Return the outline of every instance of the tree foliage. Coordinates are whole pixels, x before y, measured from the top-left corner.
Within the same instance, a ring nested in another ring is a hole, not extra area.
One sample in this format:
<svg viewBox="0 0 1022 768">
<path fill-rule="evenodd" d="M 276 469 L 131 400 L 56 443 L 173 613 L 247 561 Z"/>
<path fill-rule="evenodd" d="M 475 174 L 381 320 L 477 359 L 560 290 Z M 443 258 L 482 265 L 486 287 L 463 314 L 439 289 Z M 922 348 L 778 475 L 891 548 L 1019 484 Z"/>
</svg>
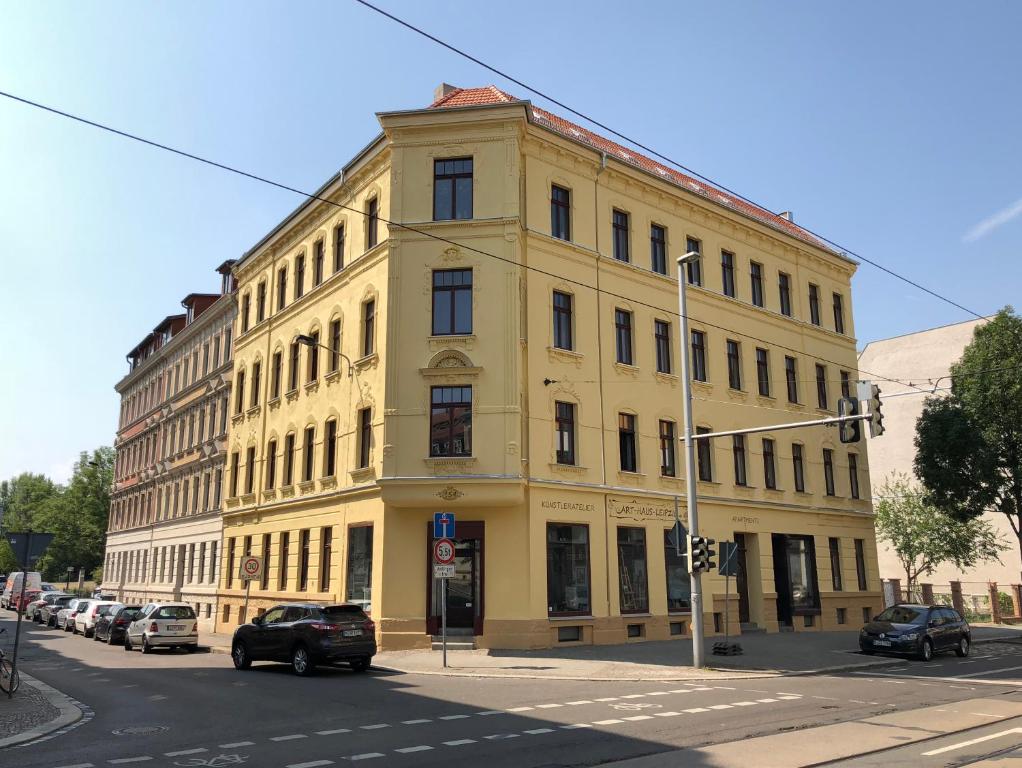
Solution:
<svg viewBox="0 0 1022 768">
<path fill-rule="evenodd" d="M 108 447 L 102 447 L 90 453 L 82 452 L 74 467 L 72 478 L 66 487 L 59 486 L 44 476 L 25 473 L 0 484 L 0 507 L 3 511 L 2 526 L 4 531 L 32 531 L 54 533 L 54 538 L 37 567 L 49 579 L 65 578 L 67 567 L 84 568 L 88 574 L 102 563 L 110 500 L 110 490 L 113 474 L 114 450 Z M 4 541 L 0 553 L 0 569 L 8 572 L 18 567 L 8 544 Z"/>
<path fill-rule="evenodd" d="M 961 520 L 978 519 L 985 511 L 996 511 L 1006 515 L 1022 547 L 1022 385 L 1022 319 L 1008 306 L 988 322 L 976 328 L 973 339 L 951 370 L 951 391 L 947 397 L 928 398 L 916 428 L 916 448 L 915 471 L 926 489 L 926 502 Z"/>
<path fill-rule="evenodd" d="M 958 518 L 928 504 L 925 491 L 903 474 L 895 474 L 886 480 L 879 490 L 880 499 L 876 505 L 876 528 L 878 537 L 891 545 L 906 575 L 906 586 L 910 587 L 945 563 L 951 563 L 963 570 L 980 563 L 999 559 L 999 553 L 1007 548 L 988 521 L 981 518 Z"/>
</svg>

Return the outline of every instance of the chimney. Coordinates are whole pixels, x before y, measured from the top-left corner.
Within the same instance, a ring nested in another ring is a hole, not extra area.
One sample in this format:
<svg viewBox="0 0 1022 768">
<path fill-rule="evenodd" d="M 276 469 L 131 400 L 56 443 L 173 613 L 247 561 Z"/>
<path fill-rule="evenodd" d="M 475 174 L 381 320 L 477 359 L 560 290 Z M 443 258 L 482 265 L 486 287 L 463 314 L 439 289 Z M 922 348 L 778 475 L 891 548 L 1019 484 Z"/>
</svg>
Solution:
<svg viewBox="0 0 1022 768">
<path fill-rule="evenodd" d="M 441 83 L 434 91 L 434 103 L 440 100 L 459 89 L 458 87 L 447 83 Z"/>
<path fill-rule="evenodd" d="M 794 217 L 793 212 L 789 211 L 785 211 L 778 213 L 779 217 L 788 221 L 794 223 Z"/>
</svg>

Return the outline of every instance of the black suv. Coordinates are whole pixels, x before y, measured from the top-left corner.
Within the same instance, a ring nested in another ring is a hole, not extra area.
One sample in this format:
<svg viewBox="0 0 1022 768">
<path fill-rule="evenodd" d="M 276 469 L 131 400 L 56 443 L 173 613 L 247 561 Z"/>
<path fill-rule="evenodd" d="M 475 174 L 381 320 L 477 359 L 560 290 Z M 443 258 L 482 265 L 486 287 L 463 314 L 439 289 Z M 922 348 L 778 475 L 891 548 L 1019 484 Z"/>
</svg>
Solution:
<svg viewBox="0 0 1022 768">
<path fill-rule="evenodd" d="M 137 616 L 141 611 L 141 606 L 134 605 L 130 606 L 117 607 L 116 613 L 103 613 L 97 618 L 93 636 L 96 641 L 104 641 L 111 645 L 123 644 L 127 627 Z"/>
<path fill-rule="evenodd" d="M 867 655 L 877 652 L 910 655 L 929 661 L 934 653 L 952 650 L 960 657 L 968 656 L 971 643 L 971 630 L 968 624 L 957 611 L 950 607 L 935 605 L 900 604 L 889 607 L 862 628 L 859 637 L 860 650 Z"/>
<path fill-rule="evenodd" d="M 353 671 L 360 672 L 368 669 L 377 650 L 375 639 L 375 626 L 359 605 L 345 604 L 324 606 L 311 603 L 289 603 L 274 606 L 248 624 L 241 625 L 235 631 L 232 643 L 232 657 L 235 667 L 240 670 L 248 669 L 253 661 L 264 660 L 290 663 L 294 672 L 302 677 L 311 674 L 317 664 L 349 663 Z"/>
</svg>

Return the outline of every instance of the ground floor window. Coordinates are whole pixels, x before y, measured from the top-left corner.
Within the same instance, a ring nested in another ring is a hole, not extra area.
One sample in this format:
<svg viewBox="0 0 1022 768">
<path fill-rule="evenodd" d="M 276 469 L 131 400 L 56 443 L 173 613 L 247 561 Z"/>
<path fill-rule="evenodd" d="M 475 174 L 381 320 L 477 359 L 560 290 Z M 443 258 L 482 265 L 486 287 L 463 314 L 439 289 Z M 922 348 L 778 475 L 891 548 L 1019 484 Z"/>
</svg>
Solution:
<svg viewBox="0 0 1022 768">
<path fill-rule="evenodd" d="M 346 599 L 350 602 L 354 602 L 363 605 L 368 613 L 371 602 L 372 578 L 373 527 L 369 525 L 349 528 L 348 537 L 348 547 L 346 589 Z"/>
<path fill-rule="evenodd" d="M 667 600 L 668 612 L 687 612 L 691 610 L 691 576 L 688 569 L 686 544 L 683 532 L 680 548 L 676 539 L 676 534 L 672 529 L 664 532 Z"/>
<path fill-rule="evenodd" d="M 645 530 L 641 528 L 619 527 L 617 531 L 619 570 L 620 609 L 622 613 L 645 613 L 649 610 L 648 591 L 648 583 Z"/>
<path fill-rule="evenodd" d="M 547 527 L 547 565 L 548 609 L 549 615 L 586 615 L 591 612 L 589 588 L 589 546 L 587 525 L 549 523 Z"/>
</svg>

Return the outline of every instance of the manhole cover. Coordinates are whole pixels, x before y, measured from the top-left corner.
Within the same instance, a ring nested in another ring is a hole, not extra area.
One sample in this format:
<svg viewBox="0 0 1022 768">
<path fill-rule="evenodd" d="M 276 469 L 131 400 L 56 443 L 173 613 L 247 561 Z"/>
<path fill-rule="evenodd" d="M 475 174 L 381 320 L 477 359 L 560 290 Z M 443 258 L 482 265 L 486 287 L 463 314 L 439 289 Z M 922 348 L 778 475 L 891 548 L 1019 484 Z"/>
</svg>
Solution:
<svg viewBox="0 0 1022 768">
<path fill-rule="evenodd" d="M 168 726 L 134 726 L 111 731 L 115 735 L 151 735 L 168 730 Z"/>
</svg>

